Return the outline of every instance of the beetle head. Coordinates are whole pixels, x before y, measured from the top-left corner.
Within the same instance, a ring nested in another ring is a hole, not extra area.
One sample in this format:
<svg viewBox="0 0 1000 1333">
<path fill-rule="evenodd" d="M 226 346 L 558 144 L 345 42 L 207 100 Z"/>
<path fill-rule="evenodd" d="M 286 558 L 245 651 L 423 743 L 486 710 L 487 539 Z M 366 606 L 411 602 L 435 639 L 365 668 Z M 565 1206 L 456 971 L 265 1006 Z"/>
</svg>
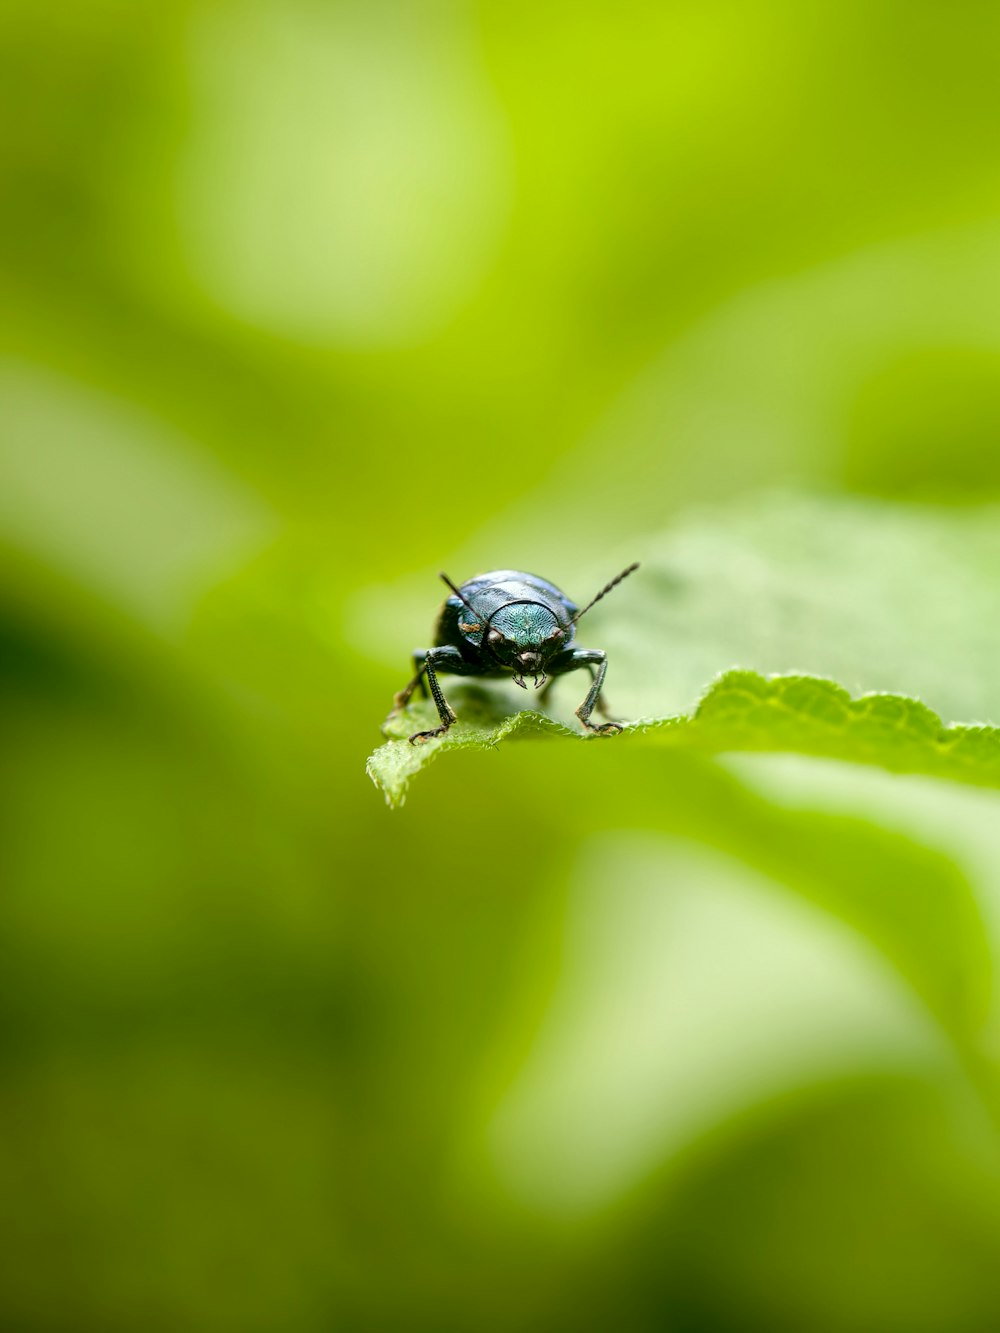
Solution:
<svg viewBox="0 0 1000 1333">
<path fill-rule="evenodd" d="M 484 641 L 487 649 L 499 663 L 513 669 L 515 683 L 525 687 L 524 675 L 533 675 L 536 689 L 545 682 L 545 664 L 565 646 L 572 632 L 560 625 L 552 611 L 541 603 L 520 602 L 509 604 L 499 609 L 491 619 Z"/>
</svg>

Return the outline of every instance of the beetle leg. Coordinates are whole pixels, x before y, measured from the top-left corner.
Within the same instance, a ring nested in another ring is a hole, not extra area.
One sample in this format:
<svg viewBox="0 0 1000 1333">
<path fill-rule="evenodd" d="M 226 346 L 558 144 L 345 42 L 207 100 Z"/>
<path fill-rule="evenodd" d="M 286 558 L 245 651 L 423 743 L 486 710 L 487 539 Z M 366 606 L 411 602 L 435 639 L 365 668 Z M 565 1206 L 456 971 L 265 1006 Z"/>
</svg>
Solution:
<svg viewBox="0 0 1000 1333">
<path fill-rule="evenodd" d="M 460 675 L 473 675 L 482 674 L 480 668 L 464 661 L 456 648 L 449 646 L 442 646 L 426 651 L 423 670 L 441 721 L 440 727 L 412 734 L 409 738 L 411 744 L 421 743 L 444 734 L 457 719 L 454 712 L 446 701 L 437 677 L 437 672 Z"/>
<path fill-rule="evenodd" d="M 416 650 L 412 655 L 414 667 L 417 669 L 417 674 L 416 679 L 419 684 L 422 696 L 425 700 L 429 697 L 429 693 L 424 675 L 426 663 L 427 650 Z"/>
<path fill-rule="evenodd" d="M 398 711 L 406 707 L 419 684 L 423 688 L 424 679 L 437 709 L 441 725 L 435 728 L 413 734 L 408 738 L 411 744 L 421 743 L 444 734 L 456 720 L 456 716 L 445 698 L 438 679 L 438 674 L 465 676 L 478 676 L 491 673 L 484 670 L 481 664 L 469 661 L 462 656 L 458 649 L 450 645 L 442 645 L 426 650 L 420 650 L 414 653 L 414 661 L 418 666 L 417 674 L 401 692 L 395 696 L 395 706 Z"/>
<path fill-rule="evenodd" d="M 448 704 L 444 696 L 430 660 L 432 654 L 428 654 L 425 664 L 425 670 L 427 682 L 441 721 L 441 726 L 430 730 L 413 734 L 409 738 L 410 745 L 425 741 L 444 734 L 457 719 L 455 714 Z"/>
<path fill-rule="evenodd" d="M 602 650 L 574 650 L 572 664 L 595 669 L 591 686 L 583 702 L 576 711 L 576 715 L 584 726 L 593 732 L 607 734 L 614 734 L 622 731 L 622 725 L 615 721 L 608 721 L 600 725 L 591 723 L 589 719 L 595 707 L 599 705 L 600 696 L 607 668 L 607 656 Z"/>
<path fill-rule="evenodd" d="M 613 715 L 613 710 L 610 704 L 607 700 L 602 689 L 598 697 L 595 702 L 595 708 L 604 718 L 612 722 L 616 721 Z M 591 667 L 592 676 L 596 676 L 596 669 Z"/>
<path fill-rule="evenodd" d="M 538 699 L 540 704 L 545 705 L 557 679 L 557 675 L 553 674 L 543 679 Z M 614 720 L 612 707 L 602 691 L 595 702 L 595 709 L 607 719 Z M 585 663 L 593 680 L 596 676 L 598 670 L 592 663 Z"/>
<path fill-rule="evenodd" d="M 429 696 L 424 676 L 426 671 L 428 650 L 415 650 L 412 655 L 414 665 L 417 669 L 417 673 L 404 689 L 398 692 L 394 698 L 394 710 L 401 710 L 406 707 L 414 691 L 419 685 L 422 694 L 425 699 Z"/>
</svg>

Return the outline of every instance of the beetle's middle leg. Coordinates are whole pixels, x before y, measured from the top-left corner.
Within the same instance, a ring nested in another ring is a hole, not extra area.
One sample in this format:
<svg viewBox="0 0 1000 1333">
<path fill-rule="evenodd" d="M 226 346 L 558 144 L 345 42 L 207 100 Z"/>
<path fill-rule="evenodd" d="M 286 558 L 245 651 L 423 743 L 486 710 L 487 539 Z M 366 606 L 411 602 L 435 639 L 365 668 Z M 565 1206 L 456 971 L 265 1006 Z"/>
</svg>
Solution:
<svg viewBox="0 0 1000 1333">
<path fill-rule="evenodd" d="M 418 685 L 424 699 L 429 697 L 426 680 L 424 680 L 428 650 L 415 650 L 412 655 L 413 664 L 417 669 L 416 675 L 405 687 L 394 696 L 394 710 L 401 710 L 406 707 Z"/>
<path fill-rule="evenodd" d="M 426 664 L 427 650 L 415 650 L 412 655 L 414 667 L 418 670 L 415 679 L 419 686 L 423 699 L 429 698 L 429 693 L 426 680 L 424 679 Z"/>
</svg>

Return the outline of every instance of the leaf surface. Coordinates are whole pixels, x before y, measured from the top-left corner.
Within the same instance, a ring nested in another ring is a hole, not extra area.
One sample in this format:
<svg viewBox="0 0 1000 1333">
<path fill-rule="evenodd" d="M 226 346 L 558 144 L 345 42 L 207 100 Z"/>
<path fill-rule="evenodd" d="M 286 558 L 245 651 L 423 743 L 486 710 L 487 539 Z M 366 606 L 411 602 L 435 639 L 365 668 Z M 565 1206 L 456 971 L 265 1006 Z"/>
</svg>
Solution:
<svg viewBox="0 0 1000 1333">
<path fill-rule="evenodd" d="M 582 736 L 571 712 L 573 675 L 560 680 L 562 720 L 523 710 L 502 689 L 444 680 L 461 721 L 444 738 L 412 747 L 406 737 L 438 722 L 432 704 L 418 703 L 385 726 L 390 740 L 371 757 L 367 771 L 392 804 L 400 803 L 412 778 L 442 750 L 493 746 L 516 737 L 574 738 L 601 744 L 666 745 L 705 752 L 774 751 L 816 755 L 988 785 L 1000 785 L 1000 738 L 983 720 L 1000 718 L 1000 511 L 994 506 L 961 510 L 795 495 L 772 495 L 704 514 L 640 541 L 625 555 L 640 555 L 642 570 L 581 623 L 581 643 L 608 651 L 611 696 L 625 717 L 644 717 L 619 738 Z M 616 554 L 602 557 L 602 567 L 617 567 Z"/>
<path fill-rule="evenodd" d="M 752 671 L 732 670 L 713 683 L 692 714 L 633 723 L 618 737 L 583 735 L 533 710 L 506 711 L 502 697 L 491 698 L 479 690 L 453 690 L 462 718 L 444 737 L 415 745 L 406 739 L 412 732 L 436 724 L 433 704 L 419 703 L 388 722 L 387 729 L 392 738 L 370 757 L 367 771 L 390 805 L 402 804 L 412 778 L 443 750 L 491 748 L 509 739 L 557 738 L 590 744 L 653 745 L 706 753 L 743 751 L 795 753 L 876 765 L 899 773 L 912 773 L 1000 787 L 1000 729 L 982 724 L 946 726 L 938 715 L 918 700 L 900 695 L 874 693 L 854 698 L 834 681 L 802 675 L 764 677 Z"/>
</svg>

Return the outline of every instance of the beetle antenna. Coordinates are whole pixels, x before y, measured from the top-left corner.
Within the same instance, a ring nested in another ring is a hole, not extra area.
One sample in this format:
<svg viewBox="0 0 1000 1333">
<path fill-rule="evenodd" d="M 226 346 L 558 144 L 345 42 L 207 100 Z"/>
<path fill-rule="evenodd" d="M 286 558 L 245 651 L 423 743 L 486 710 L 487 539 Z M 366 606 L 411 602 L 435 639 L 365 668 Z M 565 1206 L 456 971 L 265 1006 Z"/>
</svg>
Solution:
<svg viewBox="0 0 1000 1333">
<path fill-rule="evenodd" d="M 600 600 L 632 573 L 639 568 L 639 562 L 634 562 L 612 580 L 580 611 L 572 618 L 571 625 L 575 623 Z"/>
<path fill-rule="evenodd" d="M 440 572 L 439 576 L 442 580 L 463 603 L 471 613 L 473 617 L 473 623 L 477 625 L 481 624 L 481 616 L 470 603 L 452 580 L 444 572 Z"/>
</svg>

